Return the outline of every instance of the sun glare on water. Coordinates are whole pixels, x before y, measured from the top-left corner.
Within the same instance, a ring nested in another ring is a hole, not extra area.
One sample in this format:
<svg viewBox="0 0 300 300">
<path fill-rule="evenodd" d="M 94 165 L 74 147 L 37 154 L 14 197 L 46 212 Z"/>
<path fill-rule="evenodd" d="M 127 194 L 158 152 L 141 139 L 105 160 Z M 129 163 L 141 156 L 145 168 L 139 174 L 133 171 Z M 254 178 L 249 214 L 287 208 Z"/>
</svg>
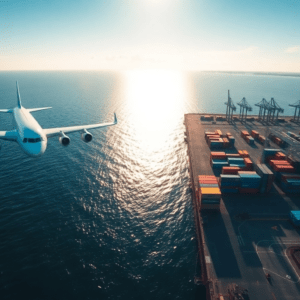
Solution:
<svg viewBox="0 0 300 300">
<path fill-rule="evenodd" d="M 162 148 L 168 140 L 171 133 L 174 132 L 174 128 L 182 118 L 184 113 L 183 110 L 186 93 L 186 87 L 184 75 L 180 72 L 159 70 L 134 70 L 125 73 L 125 98 L 131 115 L 130 120 L 134 127 L 136 136 L 141 145 L 151 152 Z"/>
</svg>

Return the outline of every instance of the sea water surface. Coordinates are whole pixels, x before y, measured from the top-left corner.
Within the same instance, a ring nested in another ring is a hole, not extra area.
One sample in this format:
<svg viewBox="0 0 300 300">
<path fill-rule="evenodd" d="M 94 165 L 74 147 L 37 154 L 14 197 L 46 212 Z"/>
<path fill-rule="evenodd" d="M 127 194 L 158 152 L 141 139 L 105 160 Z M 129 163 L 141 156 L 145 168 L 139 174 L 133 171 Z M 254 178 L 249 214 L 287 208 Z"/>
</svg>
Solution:
<svg viewBox="0 0 300 300">
<path fill-rule="evenodd" d="M 216 73 L 187 73 L 159 70 L 137 70 L 119 73 L 115 72 L 0 72 L 0 108 L 13 108 L 17 104 L 15 82 L 19 82 L 22 104 L 27 108 L 49 106 L 53 109 L 32 113 L 43 128 L 88 124 L 113 120 L 113 113 L 117 112 L 118 124 L 109 128 L 92 130 L 93 142 L 85 144 L 78 133 L 70 134 L 71 143 L 67 148 L 60 145 L 57 137 L 48 140 L 48 147 L 44 155 L 37 159 L 26 156 L 17 144 L 1 140 L 0 161 L 0 299 L 202 299 L 193 278 L 201 271 L 196 268 L 197 251 L 192 202 L 189 184 L 187 149 L 184 139 L 184 114 L 195 112 L 224 113 L 229 88 L 233 102 L 238 103 L 244 96 L 252 106 L 264 97 L 269 101 L 272 96 L 285 110 L 285 114 L 292 115 L 294 110 L 287 105 L 300 99 L 300 77 L 274 76 Z M 13 130 L 12 115 L 0 113 L 0 130 Z"/>
</svg>

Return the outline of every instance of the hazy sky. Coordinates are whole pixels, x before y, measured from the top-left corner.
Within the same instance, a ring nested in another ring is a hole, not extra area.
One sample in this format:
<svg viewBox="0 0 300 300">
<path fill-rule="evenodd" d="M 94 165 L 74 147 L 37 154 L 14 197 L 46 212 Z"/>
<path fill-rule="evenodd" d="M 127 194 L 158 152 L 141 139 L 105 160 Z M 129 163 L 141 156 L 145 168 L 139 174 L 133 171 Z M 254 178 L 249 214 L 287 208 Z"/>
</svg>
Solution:
<svg viewBox="0 0 300 300">
<path fill-rule="evenodd" d="M 22 1 L 8 0 L 0 2 L 0 70 L 107 69 L 158 68 L 170 68 L 192 70 L 228 70 L 300 72 L 300 1 L 274 0 L 241 0 L 237 1 L 229 0 L 86 0 L 32 0 Z"/>
</svg>

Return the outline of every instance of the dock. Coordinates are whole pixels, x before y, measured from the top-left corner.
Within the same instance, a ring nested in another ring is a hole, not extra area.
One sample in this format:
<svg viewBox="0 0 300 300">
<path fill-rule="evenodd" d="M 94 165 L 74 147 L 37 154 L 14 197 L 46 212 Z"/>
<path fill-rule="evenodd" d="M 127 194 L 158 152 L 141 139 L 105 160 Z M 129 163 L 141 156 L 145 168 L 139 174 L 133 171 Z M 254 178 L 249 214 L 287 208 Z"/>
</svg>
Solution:
<svg viewBox="0 0 300 300">
<path fill-rule="evenodd" d="M 287 253 L 290 248 L 300 245 L 300 231 L 289 222 L 288 217 L 290 210 L 300 210 L 300 195 L 287 195 L 274 183 L 271 191 L 267 194 L 242 194 L 222 195 L 219 211 L 207 210 L 200 210 L 200 205 L 197 199 L 198 187 L 198 175 L 216 175 L 210 164 L 210 154 L 211 150 L 205 140 L 204 132 L 220 129 L 224 132 L 230 132 L 235 138 L 234 148 L 226 151 L 247 150 L 253 163 L 260 163 L 264 146 L 256 142 L 254 145 L 247 144 L 240 134 L 242 130 L 256 130 L 267 137 L 271 127 L 281 132 L 288 131 L 300 132 L 300 124 L 291 122 L 289 117 L 284 123 L 268 124 L 263 124 L 257 121 L 249 122 L 201 121 L 202 114 L 186 114 L 184 121 L 186 128 L 186 139 L 188 146 L 188 154 L 195 222 L 198 245 L 198 251 L 202 274 L 201 279 L 202 284 L 206 286 L 207 300 L 253 299 L 257 300 L 274 299 L 300 299 L 300 282 L 299 271 Z M 270 141 L 270 148 L 281 148 L 276 144 Z M 267 281 L 266 274 L 270 274 L 271 278 Z"/>
</svg>

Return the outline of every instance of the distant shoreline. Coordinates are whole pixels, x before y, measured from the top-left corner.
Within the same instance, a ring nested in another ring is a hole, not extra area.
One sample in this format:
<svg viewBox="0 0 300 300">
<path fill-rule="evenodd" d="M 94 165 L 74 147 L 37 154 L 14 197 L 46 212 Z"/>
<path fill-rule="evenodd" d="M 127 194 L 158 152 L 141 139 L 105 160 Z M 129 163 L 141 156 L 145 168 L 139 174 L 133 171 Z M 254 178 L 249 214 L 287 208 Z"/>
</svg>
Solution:
<svg viewBox="0 0 300 300">
<path fill-rule="evenodd" d="M 283 76 L 296 77 L 300 77 L 300 73 L 296 73 L 280 72 L 260 72 L 236 71 L 204 71 L 202 72 L 213 73 L 221 73 L 232 74 L 249 75 L 262 75 L 267 76 L 265 75 L 274 76 Z"/>
<path fill-rule="evenodd" d="M 282 72 L 262 72 L 242 71 L 217 71 L 201 70 L 197 71 L 193 70 L 187 70 L 187 72 L 200 73 L 218 73 L 236 75 L 252 75 L 261 76 L 259 75 L 268 76 L 279 76 L 296 77 L 300 77 L 300 73 Z M 106 72 L 121 72 L 125 70 L 123 70 L 117 71 L 119 70 L 0 70 L 0 73 L 11 72 Z"/>
</svg>

